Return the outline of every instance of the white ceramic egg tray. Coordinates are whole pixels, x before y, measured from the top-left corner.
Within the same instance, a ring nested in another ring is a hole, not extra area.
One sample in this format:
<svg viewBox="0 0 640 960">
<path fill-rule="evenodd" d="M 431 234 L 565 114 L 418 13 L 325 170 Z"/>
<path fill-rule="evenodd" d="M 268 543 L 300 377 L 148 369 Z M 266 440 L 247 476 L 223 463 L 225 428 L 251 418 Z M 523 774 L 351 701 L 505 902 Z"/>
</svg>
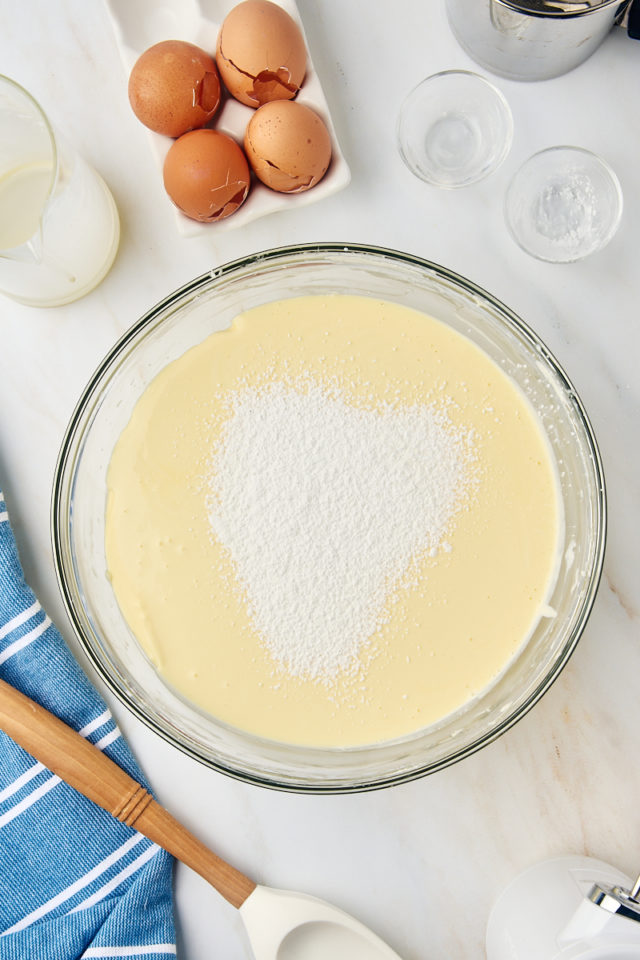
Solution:
<svg viewBox="0 0 640 960">
<path fill-rule="evenodd" d="M 122 62 L 127 75 L 141 53 L 158 41 L 173 39 L 188 41 L 201 47 L 214 57 L 219 25 L 238 0 L 137 0 L 107 0 L 107 7 L 112 19 Z M 307 70 L 304 82 L 296 99 L 314 110 L 326 124 L 332 140 L 332 159 L 329 169 L 319 184 L 307 192 L 285 195 L 273 191 L 254 179 L 249 195 L 240 209 L 231 216 L 216 223 L 201 223 L 187 218 L 174 207 L 177 230 L 182 237 L 213 235 L 225 230 L 240 227 L 252 221 L 275 212 L 293 209 L 316 202 L 343 189 L 350 182 L 350 170 L 340 149 L 322 88 L 310 57 L 307 43 Z M 211 125 L 242 143 L 246 126 L 254 111 L 225 94 L 222 104 Z M 147 130 L 158 167 L 159 186 L 162 190 L 162 169 L 167 152 L 174 140 Z M 295 3 L 290 0 L 274 0 L 292 16 L 304 34 L 304 29 Z"/>
</svg>

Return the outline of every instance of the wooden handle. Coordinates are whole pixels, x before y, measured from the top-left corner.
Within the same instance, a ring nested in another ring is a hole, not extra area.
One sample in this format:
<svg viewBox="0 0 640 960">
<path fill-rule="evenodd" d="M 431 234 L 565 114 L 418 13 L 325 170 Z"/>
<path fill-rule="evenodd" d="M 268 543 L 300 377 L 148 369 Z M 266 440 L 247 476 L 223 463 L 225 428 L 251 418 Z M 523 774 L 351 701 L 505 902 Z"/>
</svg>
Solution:
<svg viewBox="0 0 640 960">
<path fill-rule="evenodd" d="M 256 887 L 254 882 L 214 854 L 159 804 L 152 798 L 148 791 L 92 744 L 58 718 L 4 681 L 0 680 L 0 728 L 28 752 L 69 785 L 129 826 L 134 828 L 198 873 L 235 907 L 239 908 Z"/>
</svg>

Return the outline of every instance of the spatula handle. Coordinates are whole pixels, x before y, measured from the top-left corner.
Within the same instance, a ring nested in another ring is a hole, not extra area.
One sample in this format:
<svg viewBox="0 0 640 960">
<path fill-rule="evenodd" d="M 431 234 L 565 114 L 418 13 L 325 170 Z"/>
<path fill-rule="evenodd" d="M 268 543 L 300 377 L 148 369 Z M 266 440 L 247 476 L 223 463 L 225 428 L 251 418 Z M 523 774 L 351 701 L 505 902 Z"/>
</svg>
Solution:
<svg viewBox="0 0 640 960">
<path fill-rule="evenodd" d="M 134 828 L 197 872 L 234 906 L 238 909 L 255 888 L 256 884 L 212 852 L 150 796 L 147 790 L 87 740 L 58 718 L 4 681 L 0 680 L 0 728 L 28 752 L 69 785 L 129 826 Z"/>
</svg>

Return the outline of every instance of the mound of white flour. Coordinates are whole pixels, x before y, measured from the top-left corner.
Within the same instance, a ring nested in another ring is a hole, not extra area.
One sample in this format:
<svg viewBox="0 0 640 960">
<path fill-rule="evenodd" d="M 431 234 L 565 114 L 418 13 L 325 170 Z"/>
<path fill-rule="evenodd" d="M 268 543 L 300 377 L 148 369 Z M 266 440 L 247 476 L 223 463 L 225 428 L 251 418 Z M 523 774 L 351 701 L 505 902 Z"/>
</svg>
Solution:
<svg viewBox="0 0 640 960">
<path fill-rule="evenodd" d="M 342 671 L 352 669 L 363 646 L 384 623 L 391 598 L 407 581 L 413 562 L 448 546 L 445 537 L 454 515 L 468 499 L 472 487 L 473 441 L 471 431 L 454 426 L 444 411 L 431 405 L 391 405 L 368 410 L 351 405 L 344 396 L 317 383 L 287 384 L 277 382 L 259 387 L 240 388 L 229 397 L 230 413 L 211 461 L 209 515 L 213 534 L 229 552 L 252 622 L 272 656 L 292 674 L 331 682 Z"/>
</svg>

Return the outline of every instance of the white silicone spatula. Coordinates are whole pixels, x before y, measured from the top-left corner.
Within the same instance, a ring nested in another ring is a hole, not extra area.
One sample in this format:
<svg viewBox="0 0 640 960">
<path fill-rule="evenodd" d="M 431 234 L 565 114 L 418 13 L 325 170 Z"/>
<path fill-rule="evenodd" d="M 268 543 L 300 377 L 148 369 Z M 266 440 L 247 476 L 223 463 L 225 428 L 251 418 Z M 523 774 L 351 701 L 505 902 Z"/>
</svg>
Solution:
<svg viewBox="0 0 640 960">
<path fill-rule="evenodd" d="M 209 850 L 165 809 L 139 784 L 99 750 L 59 719 L 0 679 L 0 727 L 21 746 L 67 783 L 118 819 L 137 830 L 201 875 L 241 914 L 256 960 L 399 960 L 398 955 L 366 927 L 334 906 L 303 894 L 258 885 Z"/>
</svg>

